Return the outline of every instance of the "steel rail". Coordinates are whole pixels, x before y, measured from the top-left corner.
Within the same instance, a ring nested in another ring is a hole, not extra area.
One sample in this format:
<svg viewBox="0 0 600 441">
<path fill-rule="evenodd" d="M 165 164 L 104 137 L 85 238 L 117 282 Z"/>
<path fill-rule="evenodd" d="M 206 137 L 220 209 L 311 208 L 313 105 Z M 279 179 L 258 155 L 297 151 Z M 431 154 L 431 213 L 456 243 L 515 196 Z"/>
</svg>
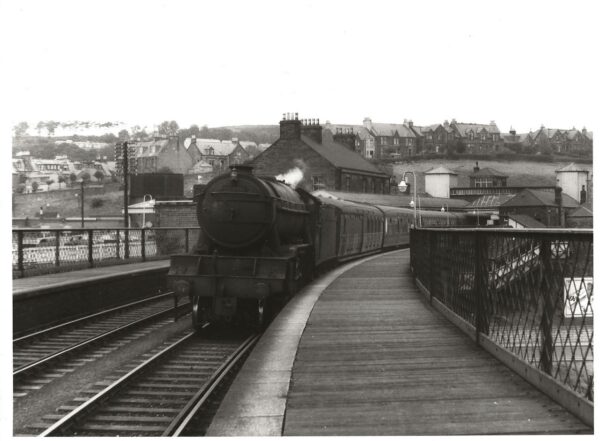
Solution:
<svg viewBox="0 0 600 441">
<path fill-rule="evenodd" d="M 140 300 L 106 310 L 105 310 L 64 323 L 48 328 L 44 329 L 13 339 L 13 344 L 17 343 L 21 343 L 24 341 L 38 337 L 47 333 L 53 332 L 69 326 L 76 325 L 85 321 L 100 317 L 115 312 L 126 309 L 130 307 L 138 306 L 144 303 L 149 303 L 160 298 L 174 295 L 174 292 L 171 291 L 166 293 L 161 294 L 148 298 Z"/>
<path fill-rule="evenodd" d="M 185 303 L 174 308 L 165 309 L 156 313 L 126 324 L 70 346 L 19 368 L 13 372 L 13 381 L 18 381 L 33 371 L 49 364 L 69 354 L 72 354 L 79 350 L 97 343 L 138 326 L 147 322 L 155 320 L 180 309 L 183 309 L 190 304 Z"/>
<path fill-rule="evenodd" d="M 93 408 L 93 406 L 107 398 L 121 387 L 131 380 L 139 373 L 158 360 L 170 353 L 195 335 L 195 331 L 189 333 L 141 364 L 114 382 L 82 404 L 48 428 L 38 436 L 60 436 L 62 431 L 66 430 L 70 426 L 75 423 L 76 420 L 84 415 Z"/>
<path fill-rule="evenodd" d="M 261 334 L 254 334 L 244 341 L 240 346 L 221 366 L 218 370 L 214 372 L 204 385 L 186 405 L 169 426 L 163 433 L 162 436 L 180 436 L 198 412 L 201 407 L 211 395 L 216 388 L 244 355 L 251 349 L 260 337 Z"/>
</svg>

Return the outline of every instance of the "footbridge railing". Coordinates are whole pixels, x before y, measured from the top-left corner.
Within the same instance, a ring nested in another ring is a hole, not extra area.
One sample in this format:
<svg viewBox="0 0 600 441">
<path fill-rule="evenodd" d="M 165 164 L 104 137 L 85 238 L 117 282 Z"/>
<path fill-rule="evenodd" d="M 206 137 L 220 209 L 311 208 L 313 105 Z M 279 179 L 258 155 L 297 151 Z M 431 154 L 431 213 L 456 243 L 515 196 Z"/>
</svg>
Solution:
<svg viewBox="0 0 600 441">
<path fill-rule="evenodd" d="M 473 339 L 523 376 L 589 423 L 593 425 L 593 230 L 443 229 L 411 229 L 411 268 L 419 286 L 429 296 L 430 302 L 470 335 Z"/>
</svg>

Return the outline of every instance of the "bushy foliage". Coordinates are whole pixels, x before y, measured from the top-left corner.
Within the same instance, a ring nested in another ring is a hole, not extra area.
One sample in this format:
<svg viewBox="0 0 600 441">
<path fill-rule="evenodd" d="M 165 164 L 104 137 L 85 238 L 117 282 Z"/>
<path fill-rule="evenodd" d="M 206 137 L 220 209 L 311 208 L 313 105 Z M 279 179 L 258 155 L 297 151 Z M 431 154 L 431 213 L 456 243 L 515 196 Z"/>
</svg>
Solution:
<svg viewBox="0 0 600 441">
<path fill-rule="evenodd" d="M 91 201 L 91 207 L 94 208 L 99 208 L 103 206 L 104 206 L 104 199 L 98 197 L 94 197 Z"/>
</svg>

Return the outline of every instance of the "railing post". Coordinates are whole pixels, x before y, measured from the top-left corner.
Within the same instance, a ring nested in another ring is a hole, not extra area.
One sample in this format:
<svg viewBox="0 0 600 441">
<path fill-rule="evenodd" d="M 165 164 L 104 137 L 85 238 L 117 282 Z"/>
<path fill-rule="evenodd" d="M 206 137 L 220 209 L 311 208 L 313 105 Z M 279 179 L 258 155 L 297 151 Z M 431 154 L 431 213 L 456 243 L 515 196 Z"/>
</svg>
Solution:
<svg viewBox="0 0 600 441">
<path fill-rule="evenodd" d="M 141 253 L 142 261 L 145 262 L 146 260 L 145 240 L 145 228 L 144 226 L 141 230 Z"/>
<path fill-rule="evenodd" d="M 541 282 L 540 284 L 542 305 L 542 311 L 540 327 L 542 341 L 540 359 L 541 369 L 546 373 L 551 375 L 552 371 L 553 337 L 552 339 L 552 326 L 555 306 L 554 303 L 552 285 L 549 281 L 553 274 L 551 260 L 551 250 L 549 240 L 543 239 L 540 244 Z"/>
<path fill-rule="evenodd" d="M 88 230 L 88 260 L 90 268 L 94 267 L 93 258 L 93 230 L 89 229 L 91 230 Z"/>
<path fill-rule="evenodd" d="M 129 259 L 129 230 L 127 229 L 125 229 L 124 251 L 124 258 L 125 260 Z"/>
<path fill-rule="evenodd" d="M 120 259 L 120 231 L 118 228 L 116 231 L 116 258 L 119 259 Z"/>
<path fill-rule="evenodd" d="M 22 231 L 18 231 L 17 234 L 17 242 L 18 264 L 18 269 L 20 273 L 21 277 L 24 277 L 24 263 L 23 242 L 23 238 L 24 232 Z"/>
<path fill-rule="evenodd" d="M 488 334 L 489 330 L 489 326 L 485 303 L 486 299 L 487 285 L 487 272 L 486 268 L 487 246 L 486 233 L 482 231 L 475 231 L 475 257 L 474 268 L 475 272 L 474 279 L 474 287 L 476 314 L 475 320 L 476 324 L 476 342 L 479 346 L 480 339 L 479 337 L 480 333 Z"/>
<path fill-rule="evenodd" d="M 60 266 L 60 231 L 56 231 L 55 234 L 56 241 L 55 248 L 55 266 Z"/>
<path fill-rule="evenodd" d="M 435 290 L 434 288 L 435 284 L 434 280 L 435 274 L 435 267 L 434 263 L 435 253 L 435 248 L 434 231 L 428 231 L 427 234 L 429 245 L 428 255 L 429 257 L 428 261 L 429 263 L 429 285 L 430 299 L 430 303 L 433 303 L 433 299 L 435 295 Z"/>
<path fill-rule="evenodd" d="M 189 252 L 189 228 L 185 228 L 185 253 L 188 254 Z"/>
</svg>

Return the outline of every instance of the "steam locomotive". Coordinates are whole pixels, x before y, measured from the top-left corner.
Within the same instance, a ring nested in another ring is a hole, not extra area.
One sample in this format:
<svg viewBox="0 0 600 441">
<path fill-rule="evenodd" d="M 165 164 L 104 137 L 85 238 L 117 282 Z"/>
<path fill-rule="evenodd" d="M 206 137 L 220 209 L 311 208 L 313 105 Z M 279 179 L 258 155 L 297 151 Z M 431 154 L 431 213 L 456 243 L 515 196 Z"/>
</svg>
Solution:
<svg viewBox="0 0 600 441">
<path fill-rule="evenodd" d="M 192 254 L 172 256 L 168 277 L 170 287 L 180 296 L 189 296 L 192 304 L 192 319 L 194 327 L 199 328 L 206 321 L 239 322 L 261 327 L 303 284 L 308 282 L 317 270 L 352 259 L 407 245 L 409 241 L 409 230 L 413 220 L 413 210 L 401 208 L 356 203 L 314 196 L 301 189 L 294 189 L 274 178 L 258 177 L 253 175 L 251 166 L 230 166 L 230 172 L 214 178 L 195 199 L 198 223 L 202 228 L 201 236 Z M 453 225 L 462 223 L 465 219 L 459 214 L 422 211 L 420 217 L 422 226 Z"/>
</svg>

